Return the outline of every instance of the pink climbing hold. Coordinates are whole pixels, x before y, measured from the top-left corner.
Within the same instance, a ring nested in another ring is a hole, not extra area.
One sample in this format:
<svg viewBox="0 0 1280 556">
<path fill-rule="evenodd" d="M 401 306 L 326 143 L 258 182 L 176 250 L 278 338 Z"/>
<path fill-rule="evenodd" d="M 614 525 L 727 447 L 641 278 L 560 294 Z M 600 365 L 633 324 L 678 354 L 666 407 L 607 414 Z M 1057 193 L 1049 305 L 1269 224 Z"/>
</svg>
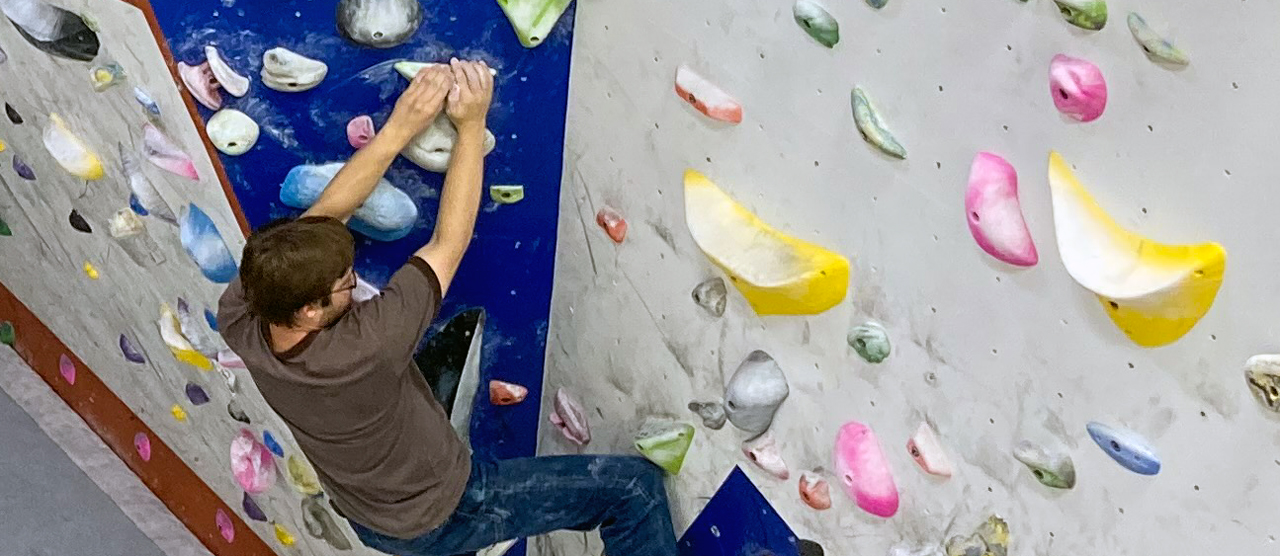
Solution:
<svg viewBox="0 0 1280 556">
<path fill-rule="evenodd" d="M 235 537 L 235 528 L 230 518 L 224 510 L 220 508 L 215 511 L 215 522 L 222 537 L 229 543 L 233 542 Z"/>
<path fill-rule="evenodd" d="M 867 425 L 857 422 L 849 422 L 841 428 L 836 439 L 835 456 L 835 465 L 847 494 L 864 510 L 873 515 L 888 518 L 896 514 L 899 506 L 899 495 L 890 467 L 876 435 Z"/>
<path fill-rule="evenodd" d="M 743 444 L 742 450 L 749 460 L 768 473 L 781 480 L 787 480 L 790 475 L 787 465 L 776 445 L 774 438 L 768 432 L 756 439 Z"/>
<path fill-rule="evenodd" d="M 1083 122 L 1090 122 L 1101 116 L 1105 108 L 1107 100 L 1107 87 L 1101 71 L 1097 66 L 1087 60 L 1059 54 L 1052 59 L 1049 71 L 1050 91 L 1055 105 L 1060 112 L 1073 119 Z"/>
<path fill-rule="evenodd" d="M 346 128 L 347 137 L 351 146 L 357 149 L 362 148 L 370 143 L 373 139 L 376 133 L 373 120 L 369 115 L 361 115 L 349 121 Z"/>
<path fill-rule="evenodd" d="M 134 445 L 137 452 L 144 462 L 149 462 L 152 454 L 150 439 L 144 432 L 139 432 L 135 434 L 134 441 Z"/>
<path fill-rule="evenodd" d="M 75 384 L 77 371 L 74 364 L 66 354 L 61 354 L 59 360 L 59 371 L 63 379 L 69 384 L 73 385 Z"/>
<path fill-rule="evenodd" d="M 191 66 L 179 61 L 177 65 L 179 74 L 187 89 L 200 104 L 211 110 L 215 111 L 222 107 L 222 99 L 219 91 L 221 87 L 213 73 L 207 61 L 195 66 Z"/>
<path fill-rule="evenodd" d="M 579 446 L 583 446 L 589 443 L 591 439 L 591 434 L 585 411 L 575 399 L 563 389 L 558 389 L 554 403 L 554 412 L 548 417 L 553 425 L 557 427 L 565 437 Z"/>
<path fill-rule="evenodd" d="M 246 491 L 252 494 L 260 494 L 268 490 L 274 483 L 276 479 L 276 470 L 272 454 L 266 446 L 256 440 L 254 433 L 247 429 L 242 429 L 230 446 L 230 458 L 233 474 L 238 484 Z"/>
<path fill-rule="evenodd" d="M 953 467 L 933 429 L 927 422 L 922 422 L 915 433 L 908 441 L 907 448 L 909 453 L 920 467 L 928 474 L 943 477 L 951 477 L 953 473 Z"/>
<path fill-rule="evenodd" d="M 605 206 L 599 210 L 596 216 L 597 223 L 615 243 L 622 243 L 625 238 L 627 230 L 627 222 L 616 210 L 609 206 Z"/>
<path fill-rule="evenodd" d="M 194 163 L 190 156 L 184 151 L 170 138 L 151 123 L 145 123 L 144 132 L 143 155 L 155 166 L 178 176 L 193 180 L 198 180 L 199 176 Z"/>
<path fill-rule="evenodd" d="M 831 508 L 832 504 L 829 489 L 828 483 L 818 474 L 806 471 L 801 476 L 799 483 L 799 491 L 802 501 L 807 505 L 816 510 L 825 510 Z"/>
<path fill-rule="evenodd" d="M 493 405 L 513 405 L 522 402 L 526 397 L 528 392 L 527 388 L 519 385 L 497 380 L 491 380 L 489 384 L 490 400 Z"/>
<path fill-rule="evenodd" d="M 972 163 L 965 198 L 965 204 L 969 228 L 978 245 L 986 252 L 997 259 L 1013 265 L 1027 267 L 1037 265 L 1038 254 L 1020 207 L 1017 185 L 1017 174 L 1012 165 L 1000 156 L 987 152 L 978 152 Z"/>
</svg>

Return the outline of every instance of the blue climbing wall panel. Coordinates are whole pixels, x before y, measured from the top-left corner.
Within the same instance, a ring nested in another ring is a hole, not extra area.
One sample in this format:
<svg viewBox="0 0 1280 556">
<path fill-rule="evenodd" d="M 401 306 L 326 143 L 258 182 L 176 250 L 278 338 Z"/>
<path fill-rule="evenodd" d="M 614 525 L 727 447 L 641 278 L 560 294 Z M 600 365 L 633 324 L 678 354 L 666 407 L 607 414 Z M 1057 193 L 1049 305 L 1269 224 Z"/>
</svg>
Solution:
<svg viewBox="0 0 1280 556">
<path fill-rule="evenodd" d="M 684 556 L 799 556 L 798 538 L 741 469 L 736 466 L 679 541 L 679 551 Z"/>
<path fill-rule="evenodd" d="M 349 119 L 368 113 L 381 128 L 408 82 L 391 69 L 395 60 L 446 61 L 452 56 L 483 60 L 499 71 L 489 125 L 499 141 L 497 148 L 486 160 L 485 184 L 522 184 L 527 197 L 516 205 L 495 205 L 484 195 L 475 238 L 445 301 L 437 326 L 465 308 L 481 306 L 487 311 L 481 389 L 491 377 L 529 386 L 529 400 L 539 400 L 552 279 L 573 17 L 572 8 L 537 49 L 522 48 L 496 1 L 423 1 L 424 23 L 409 43 L 387 50 L 359 46 L 340 37 L 335 21 L 336 0 L 156 0 L 152 5 L 176 60 L 194 64 L 204 61 L 203 46 L 215 44 L 232 67 L 254 81 L 248 95 L 239 99 L 223 93 L 224 105 L 247 113 L 262 126 L 262 137 L 253 149 L 240 157 L 221 156 L 249 224 L 256 228 L 276 218 L 301 213 L 279 202 L 280 183 L 294 165 L 345 161 L 352 153 L 344 132 Z M 407 238 L 387 244 L 357 236 L 357 272 L 379 287 L 431 236 L 444 175 L 427 172 L 400 157 L 386 176 L 418 203 L 422 219 Z M 495 409 L 479 394 L 473 416 L 472 444 L 481 456 L 505 458 L 534 454 L 540 404 L 528 403 Z M 278 45 L 329 64 L 329 74 L 317 88 L 302 93 L 281 93 L 263 86 L 259 77 L 263 52 Z M 213 114 L 201 107 L 204 119 Z"/>
</svg>

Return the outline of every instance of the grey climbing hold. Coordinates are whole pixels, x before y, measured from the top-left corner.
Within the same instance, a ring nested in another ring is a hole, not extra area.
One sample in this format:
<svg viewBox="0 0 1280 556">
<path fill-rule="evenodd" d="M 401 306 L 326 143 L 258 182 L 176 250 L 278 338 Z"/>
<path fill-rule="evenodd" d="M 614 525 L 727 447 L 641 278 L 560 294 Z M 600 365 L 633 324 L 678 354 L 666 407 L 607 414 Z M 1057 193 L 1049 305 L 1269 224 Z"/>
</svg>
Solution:
<svg viewBox="0 0 1280 556">
<path fill-rule="evenodd" d="M 873 104 L 864 90 L 856 86 L 851 93 L 851 102 L 856 126 L 864 139 L 878 149 L 886 154 L 899 159 L 906 159 L 906 150 L 887 128 Z"/>
<path fill-rule="evenodd" d="M 1189 57 L 1170 41 L 1151 29 L 1143 17 L 1134 12 L 1130 12 L 1127 18 L 1127 23 L 1132 35 L 1142 48 L 1145 54 L 1151 59 L 1175 65 L 1182 66 L 1189 64 Z"/>
<path fill-rule="evenodd" d="M 759 349 L 750 353 L 738 367 L 727 385 L 724 398 L 728 420 L 741 430 L 756 435 L 764 433 L 769 427 L 778 408 L 789 395 L 789 387 L 784 373 L 775 360 L 767 353 Z"/>
<path fill-rule="evenodd" d="M 888 2 L 888 0 L 866 0 L 866 3 L 871 7 L 878 10 L 884 7 Z"/>
<path fill-rule="evenodd" d="M 1072 460 L 1066 452 L 1051 450 L 1027 440 L 1023 440 L 1014 445 L 1013 452 L 1015 459 L 1027 466 L 1038 481 L 1047 487 L 1059 489 L 1070 489 L 1074 487 L 1076 482 L 1076 474 Z"/>
<path fill-rule="evenodd" d="M 1245 377 L 1247 385 L 1255 398 L 1264 408 L 1280 414 L 1280 355 L 1270 354 L 1261 354 L 1250 357 L 1245 363 Z"/>
<path fill-rule="evenodd" d="M 839 42 L 839 26 L 837 20 L 820 4 L 813 0 L 797 0 L 793 7 L 793 16 L 796 22 L 807 34 L 826 47 L 831 48 Z"/>
<path fill-rule="evenodd" d="M 350 550 L 353 546 L 345 536 L 328 510 L 324 507 L 322 495 L 314 495 L 303 499 L 301 503 L 306 531 L 313 537 L 322 539 L 338 550 Z"/>
<path fill-rule="evenodd" d="M 71 227 L 76 230 L 83 233 L 92 233 L 92 228 L 84 218 L 79 214 L 77 210 L 73 209 L 68 216 L 68 220 Z"/>
<path fill-rule="evenodd" d="M 418 30 L 423 18 L 420 0 L 341 0 L 337 7 L 336 19 L 338 28 L 343 37 L 359 44 L 376 48 L 390 48 L 405 43 Z"/>
<path fill-rule="evenodd" d="M 886 359 L 891 353 L 891 344 L 887 332 L 883 326 L 874 322 L 868 322 L 852 329 L 847 336 L 847 342 L 863 359 L 871 363 L 879 363 Z"/>
<path fill-rule="evenodd" d="M 4 106 L 7 118 L 15 125 L 20 125 L 24 123 L 24 119 L 22 117 L 12 105 L 5 103 Z"/>
<path fill-rule="evenodd" d="M 1103 0 L 1054 0 L 1063 18 L 1071 24 L 1086 30 L 1101 30 L 1106 24 L 1108 17 L 1107 3 Z"/>
<path fill-rule="evenodd" d="M 227 409 L 229 415 L 235 420 L 247 424 L 252 424 L 250 419 L 240 406 L 236 398 L 232 397 L 228 404 Z"/>
<path fill-rule="evenodd" d="M 814 541 L 806 539 L 801 539 L 798 543 L 799 552 L 800 556 L 824 556 L 825 552 L 822 546 L 818 543 Z"/>
<path fill-rule="evenodd" d="M 719 430 L 723 427 L 727 419 L 727 415 L 723 404 L 717 401 L 705 402 L 693 401 L 688 404 L 688 409 L 698 415 L 702 420 L 705 427 L 714 430 Z"/>
<path fill-rule="evenodd" d="M 713 316 L 719 317 L 723 315 L 726 307 L 727 299 L 727 288 L 723 278 L 715 277 L 699 283 L 692 292 L 692 297 L 695 302 Z"/>
</svg>

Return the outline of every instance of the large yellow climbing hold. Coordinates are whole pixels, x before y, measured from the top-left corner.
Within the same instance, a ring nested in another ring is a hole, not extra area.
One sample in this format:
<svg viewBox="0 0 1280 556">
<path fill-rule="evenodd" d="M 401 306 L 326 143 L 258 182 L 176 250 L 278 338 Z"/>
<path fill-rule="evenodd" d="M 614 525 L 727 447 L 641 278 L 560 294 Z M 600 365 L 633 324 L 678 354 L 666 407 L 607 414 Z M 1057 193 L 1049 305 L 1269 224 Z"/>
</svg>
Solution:
<svg viewBox="0 0 1280 556">
<path fill-rule="evenodd" d="M 1057 152 L 1051 152 L 1049 173 L 1055 226 L 1060 255 L 1069 274 L 1082 286 L 1096 294 L 1112 320 L 1133 342 L 1145 347 L 1162 346 L 1175 341 L 1187 333 L 1210 308 L 1220 287 L 1225 269 L 1226 253 L 1222 246 L 1213 242 L 1179 245 L 1158 243 L 1121 227 L 1100 207 L 1073 174 L 1070 167 Z"/>
<path fill-rule="evenodd" d="M 176 315 L 167 303 L 161 303 L 161 315 L 157 322 L 163 341 L 177 360 L 191 365 L 203 371 L 208 371 L 213 369 L 212 361 L 195 349 L 188 339 L 183 335 Z"/>
<path fill-rule="evenodd" d="M 104 175 L 104 170 L 100 159 L 83 140 L 74 134 L 68 127 L 63 119 L 57 113 L 50 113 L 49 121 L 43 132 L 43 141 L 46 148 L 52 156 L 66 171 L 79 178 L 87 180 L 94 180 L 101 179 Z"/>
<path fill-rule="evenodd" d="M 693 170 L 687 170 L 684 176 L 686 220 L 695 242 L 712 261 L 729 275 L 730 279 L 759 315 L 793 315 L 821 313 L 843 300 L 847 293 L 850 274 L 850 262 L 839 254 L 817 245 L 787 235 L 773 228 L 731 198 L 705 176 Z"/>
<path fill-rule="evenodd" d="M 317 476 L 307 463 L 296 456 L 291 454 L 287 459 L 286 465 L 290 484 L 300 493 L 309 496 L 317 494 L 322 490 Z"/>
</svg>

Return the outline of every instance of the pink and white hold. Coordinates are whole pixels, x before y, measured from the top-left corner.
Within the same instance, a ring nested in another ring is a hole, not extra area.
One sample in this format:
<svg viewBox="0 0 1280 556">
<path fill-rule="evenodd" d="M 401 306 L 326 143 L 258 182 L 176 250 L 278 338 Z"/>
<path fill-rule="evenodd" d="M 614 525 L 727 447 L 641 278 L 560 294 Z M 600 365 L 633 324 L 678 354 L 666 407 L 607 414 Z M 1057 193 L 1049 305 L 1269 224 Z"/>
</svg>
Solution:
<svg viewBox="0 0 1280 556">
<path fill-rule="evenodd" d="M 276 477 L 276 469 L 272 455 L 268 448 L 257 440 L 253 433 L 246 429 L 242 429 L 238 436 L 233 440 L 230 446 L 230 457 L 232 472 L 238 484 L 247 492 L 251 494 L 260 494 L 266 491 L 274 484 Z"/>
<path fill-rule="evenodd" d="M 1011 164 L 1000 156 L 987 152 L 979 152 L 972 162 L 965 198 L 968 225 L 972 235 L 980 247 L 986 252 L 997 259 L 1016 266 L 1029 267 L 1038 264 L 1038 253 L 1021 211 L 1018 195 L 1016 171 Z"/>
<path fill-rule="evenodd" d="M 1056 107 L 1062 114 L 1081 122 L 1090 122 L 1100 117 L 1103 113 L 1107 100 L 1107 87 L 1101 71 L 1097 66 L 1086 60 L 1059 54 L 1052 59 L 1049 70 L 1050 92 Z"/>
<path fill-rule="evenodd" d="M 864 510 L 873 515 L 886 518 L 894 516 L 899 508 L 899 493 L 893 478 L 891 469 L 876 435 L 867 425 L 857 422 L 849 422 L 842 427 L 837 436 L 835 448 L 835 466 L 847 494 Z"/>
</svg>

